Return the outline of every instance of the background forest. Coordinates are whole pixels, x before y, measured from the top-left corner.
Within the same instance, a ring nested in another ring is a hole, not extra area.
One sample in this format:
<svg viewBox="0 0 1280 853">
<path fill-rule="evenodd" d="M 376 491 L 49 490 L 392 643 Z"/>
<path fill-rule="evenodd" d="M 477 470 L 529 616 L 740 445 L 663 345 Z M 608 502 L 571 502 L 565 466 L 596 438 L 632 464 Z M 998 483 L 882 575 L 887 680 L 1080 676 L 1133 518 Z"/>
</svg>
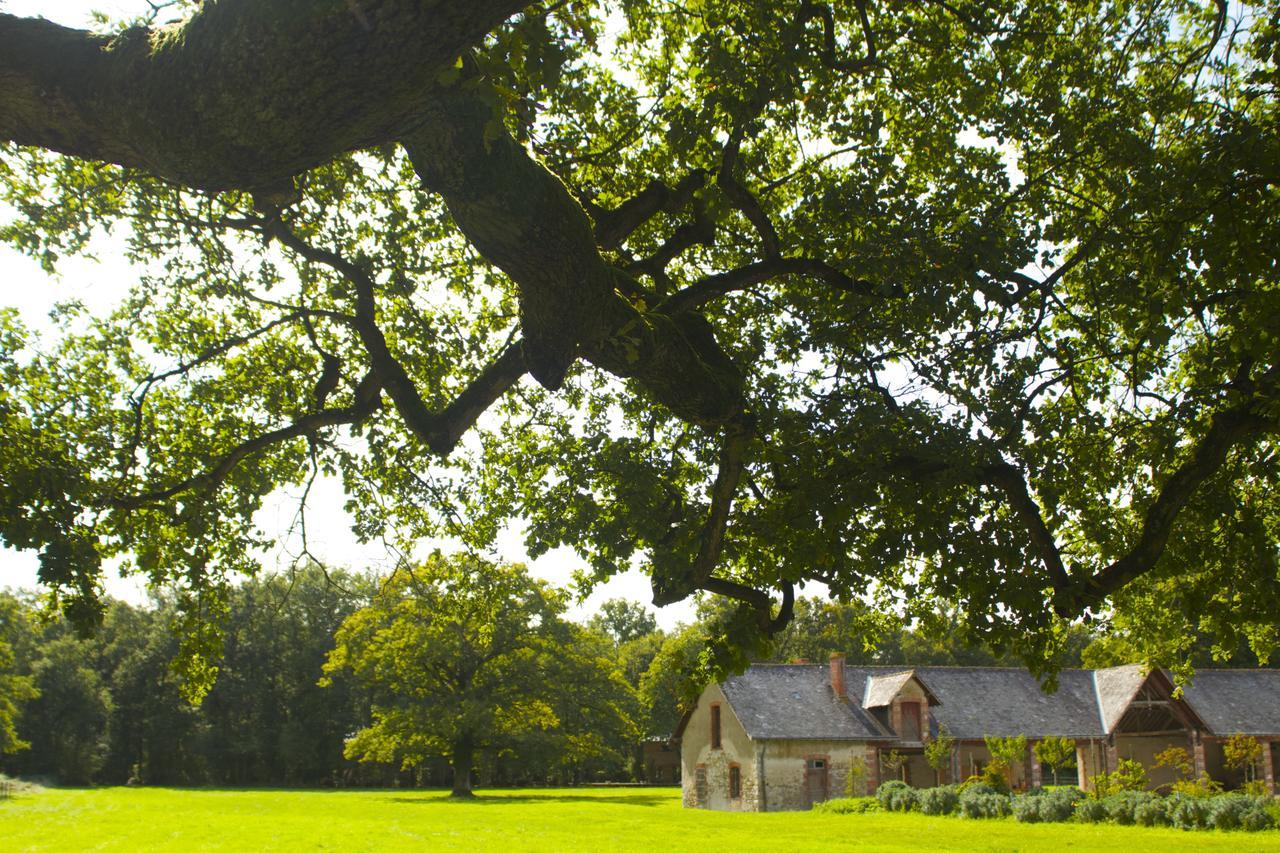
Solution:
<svg viewBox="0 0 1280 853">
<path fill-rule="evenodd" d="M 15 704 L 14 735 L 30 746 L 0 755 L 0 769 L 7 773 L 66 785 L 106 784 L 265 786 L 446 785 L 450 777 L 447 752 L 393 750 L 387 761 L 344 758 L 344 745 L 369 724 L 383 686 L 368 684 L 340 667 L 325 667 L 344 621 L 374 601 L 383 580 L 310 564 L 285 575 L 254 579 L 234 588 L 223 659 L 215 685 L 198 706 L 189 702 L 171 665 L 177 650 L 173 602 L 157 597 L 146 607 L 110 600 L 101 632 L 82 640 L 62 618 L 50 618 L 33 592 L 0 593 L 0 652 L 0 678 L 39 694 Z M 553 724 L 488 738 L 475 757 L 476 778 L 480 785 L 533 785 L 635 780 L 640 776 L 639 751 L 642 740 L 668 736 L 678 722 L 682 704 L 701 687 L 709 640 L 734 613 L 730 606 L 705 600 L 694 623 L 663 632 L 644 606 L 611 599 L 583 626 L 555 617 L 556 641 L 572 649 L 576 668 L 570 682 L 552 685 L 561 698 Z M 832 651 L 844 651 L 853 664 L 1017 665 L 1013 658 L 947 641 L 957 628 L 944 613 L 935 624 L 906 626 L 863 605 L 800 597 L 793 623 L 776 639 L 770 659 L 824 661 Z M 1064 645 L 1063 666 L 1123 663 L 1131 650 L 1079 627 Z M 523 696 L 538 696 L 538 684 L 514 684 Z M 1257 664 L 1243 648 L 1234 663 Z"/>
</svg>

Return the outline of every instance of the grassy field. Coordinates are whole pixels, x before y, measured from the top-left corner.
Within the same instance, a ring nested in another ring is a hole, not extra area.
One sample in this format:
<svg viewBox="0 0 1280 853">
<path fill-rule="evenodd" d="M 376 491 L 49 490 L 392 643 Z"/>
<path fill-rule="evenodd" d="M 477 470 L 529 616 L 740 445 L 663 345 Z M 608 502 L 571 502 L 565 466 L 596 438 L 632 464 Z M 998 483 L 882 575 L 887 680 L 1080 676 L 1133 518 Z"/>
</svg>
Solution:
<svg viewBox="0 0 1280 853">
<path fill-rule="evenodd" d="M 488 791 L 472 802 L 452 802 L 441 792 L 382 790 L 309 791 L 110 788 L 91 790 L 48 790 L 0 802 L 0 850 L 445 850 L 558 851 L 633 850 L 657 853 L 685 850 L 770 850 L 776 853 L 801 849 L 997 851 L 1280 851 L 1280 832 L 1250 834 L 1068 824 L 1026 825 L 1007 820 L 983 821 L 895 814 L 823 815 L 809 813 L 731 814 L 681 809 L 675 789 L 601 789 Z"/>
</svg>

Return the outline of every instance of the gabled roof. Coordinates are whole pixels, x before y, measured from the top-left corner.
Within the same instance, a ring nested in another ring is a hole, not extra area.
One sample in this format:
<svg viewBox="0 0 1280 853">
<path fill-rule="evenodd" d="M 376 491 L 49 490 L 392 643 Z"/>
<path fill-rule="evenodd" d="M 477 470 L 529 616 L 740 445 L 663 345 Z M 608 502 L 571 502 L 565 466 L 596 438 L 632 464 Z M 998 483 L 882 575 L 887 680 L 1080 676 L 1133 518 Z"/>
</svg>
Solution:
<svg viewBox="0 0 1280 853">
<path fill-rule="evenodd" d="M 939 727 L 945 726 L 951 736 L 966 740 L 979 740 L 988 735 L 1002 737 L 1024 735 L 1033 738 L 1051 735 L 1088 738 L 1102 736 L 1091 672 L 1083 670 L 1065 670 L 1060 673 L 1057 693 L 1046 694 L 1033 676 L 1023 669 L 976 667 L 920 667 L 916 671 L 942 700 L 941 705 L 930 710 Z"/>
<path fill-rule="evenodd" d="M 986 667 L 845 667 L 846 697 L 836 697 L 830 686 L 828 665 L 757 664 L 723 684 L 724 695 L 750 737 L 757 739 L 839 740 L 897 740 L 896 736 L 869 709 L 885 706 L 913 676 L 931 697 L 932 731 L 941 726 L 959 740 L 979 740 L 986 736 L 1102 738 L 1115 729 L 1148 679 L 1138 665 L 1098 670 L 1062 670 L 1057 693 L 1045 694 L 1034 677 L 1022 669 Z M 1235 733 L 1280 736 L 1280 670 L 1206 670 L 1198 672 L 1192 685 L 1185 688 L 1184 699 L 1193 724 L 1202 721 L 1208 733 L 1222 737 Z M 1163 672 L 1150 674 L 1166 689 L 1170 682 Z"/>
<path fill-rule="evenodd" d="M 1280 733 L 1280 670 L 1262 669 L 1233 669 L 1229 670 L 1201 670 L 1196 672 L 1191 683 L 1184 688 L 1183 697 L 1214 735 L 1226 736 L 1237 733 L 1274 736 Z"/>
<path fill-rule="evenodd" d="M 895 735 L 857 704 L 835 696 L 829 684 L 828 667 L 824 665 L 787 665 L 755 664 L 741 675 L 730 678 L 721 687 L 737 718 L 752 738 L 777 739 L 865 740 L 895 739 Z M 847 690 L 860 696 L 866 679 L 866 671 L 846 667 Z"/>
<path fill-rule="evenodd" d="M 922 689 L 930 705 L 941 704 L 936 696 L 918 676 L 915 670 L 907 670 L 902 672 L 882 675 L 870 675 L 867 679 L 862 703 L 862 707 L 870 709 L 889 706 L 906 684 L 914 680 Z"/>
<path fill-rule="evenodd" d="M 1108 733 L 1114 730 L 1147 678 L 1140 664 L 1129 665 L 1096 670 L 1093 673 L 1096 688 L 1098 707 L 1103 731 Z"/>
</svg>

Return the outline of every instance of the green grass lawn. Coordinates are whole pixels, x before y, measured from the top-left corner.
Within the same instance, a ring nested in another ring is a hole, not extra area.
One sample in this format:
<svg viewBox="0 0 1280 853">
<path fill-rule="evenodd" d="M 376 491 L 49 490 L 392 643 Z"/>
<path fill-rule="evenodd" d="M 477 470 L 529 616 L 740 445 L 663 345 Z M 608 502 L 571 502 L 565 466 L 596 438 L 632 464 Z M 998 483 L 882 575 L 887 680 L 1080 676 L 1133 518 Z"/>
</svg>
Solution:
<svg viewBox="0 0 1280 853">
<path fill-rule="evenodd" d="M 733 814 L 681 809 L 676 789 L 568 789 L 483 792 L 474 802 L 452 802 L 441 792 L 386 790 L 311 791 L 110 788 L 93 790 L 53 789 L 0 802 L 0 850 L 470 850 L 638 850 L 656 853 L 684 850 L 717 851 L 814 849 L 992 851 L 1231 851 L 1280 851 L 1280 831 L 1251 834 L 1069 824 L 1025 825 L 1009 820 L 971 820 L 896 814 L 826 815 L 807 813 Z"/>
</svg>

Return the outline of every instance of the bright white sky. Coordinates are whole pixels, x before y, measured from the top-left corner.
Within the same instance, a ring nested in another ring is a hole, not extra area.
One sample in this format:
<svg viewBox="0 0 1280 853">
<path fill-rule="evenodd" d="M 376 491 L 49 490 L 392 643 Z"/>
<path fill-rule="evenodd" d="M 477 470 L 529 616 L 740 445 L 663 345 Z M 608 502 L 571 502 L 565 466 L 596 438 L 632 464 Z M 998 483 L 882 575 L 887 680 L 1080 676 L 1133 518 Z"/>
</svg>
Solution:
<svg viewBox="0 0 1280 853">
<path fill-rule="evenodd" d="M 109 238 L 102 238 L 92 248 L 96 259 L 77 258 L 64 260 L 56 277 L 48 277 L 34 261 L 0 245 L 0 306 L 16 307 L 29 327 L 49 330 L 48 311 L 55 302 L 78 299 L 94 313 L 106 313 L 122 295 L 136 276 Z M 342 509 L 343 497 L 337 481 L 319 482 L 310 497 L 308 515 L 308 543 L 311 551 L 329 564 L 357 569 L 389 570 L 394 561 L 381 545 L 360 545 L 350 533 L 350 525 Z M 148 9 L 145 0 L 55 0 L 0 0 L 0 11 L 18 16 L 41 16 L 67 26 L 89 27 L 91 10 L 99 10 L 116 17 L 138 16 Z M 518 530 L 507 530 L 499 538 L 495 550 L 502 559 L 527 562 L 534 574 L 558 586 L 569 586 L 573 570 L 586 567 L 582 557 L 564 547 L 530 562 Z M 634 570 L 597 589 L 586 601 L 573 608 L 572 615 L 581 619 L 595 612 L 604 600 L 619 597 L 646 603 L 652 598 L 648 578 Z M 35 554 L 0 548 L 0 587 L 30 588 L 36 585 L 37 562 Z M 258 514 L 257 523 L 267 533 L 283 535 L 292 525 L 297 502 L 281 492 Z M 110 577 L 106 585 L 111 594 L 136 603 L 145 600 L 146 590 L 137 578 Z M 654 611 L 664 629 L 693 618 L 693 606 L 688 601 Z M 268 570 L 288 568 L 298 550 L 298 543 L 286 541 L 263 559 Z M 448 550 L 447 543 L 434 543 Z M 0 208 L 0 222 L 6 213 Z"/>
</svg>

